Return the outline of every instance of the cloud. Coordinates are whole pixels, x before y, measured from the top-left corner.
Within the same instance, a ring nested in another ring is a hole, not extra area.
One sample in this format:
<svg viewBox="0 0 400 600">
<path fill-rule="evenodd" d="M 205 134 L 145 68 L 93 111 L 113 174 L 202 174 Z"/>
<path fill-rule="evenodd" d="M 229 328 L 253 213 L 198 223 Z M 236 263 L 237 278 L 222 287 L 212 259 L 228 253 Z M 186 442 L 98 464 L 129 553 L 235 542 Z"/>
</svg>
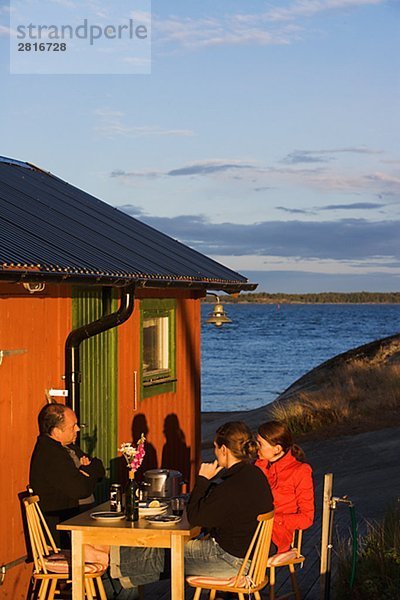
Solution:
<svg viewBox="0 0 400 600">
<path fill-rule="evenodd" d="M 136 218 L 143 216 L 145 214 L 142 208 L 135 205 L 129 204 L 124 204 L 126 205 L 121 205 L 117 207 L 115 207 L 119 210 Z"/>
<path fill-rule="evenodd" d="M 400 195 L 400 178 L 396 173 L 395 175 L 381 172 L 359 173 L 353 171 L 349 174 L 348 172 L 338 169 L 337 170 L 329 169 L 326 167 L 303 168 L 303 169 L 287 167 L 288 168 L 280 168 L 272 167 L 265 170 L 265 173 L 271 177 L 276 178 L 284 176 L 282 183 L 286 184 L 290 181 L 291 184 L 299 185 L 316 189 L 321 190 L 324 194 L 328 191 L 339 191 L 343 193 L 359 194 L 364 193 L 371 194 Z"/>
<path fill-rule="evenodd" d="M 272 190 L 275 188 L 271 186 L 261 186 L 259 187 L 253 188 L 253 191 L 258 192 L 260 192 Z"/>
<path fill-rule="evenodd" d="M 301 209 L 289 208 L 281 206 L 276 206 L 275 209 L 283 211 L 288 213 L 295 214 L 307 214 L 310 212 L 309 211 L 305 209 Z"/>
<path fill-rule="evenodd" d="M 398 242 L 398 232 L 400 228 L 400 221 L 378 221 L 370 222 L 364 219 L 346 219 L 320 222 L 292 220 L 288 221 L 267 221 L 251 224 L 211 223 L 205 215 L 185 215 L 171 218 L 145 216 L 142 220 L 152 226 L 208 255 L 235 256 L 248 255 L 290 257 L 296 256 L 305 259 L 356 260 L 381 259 L 385 261 L 400 260 L 400 246 Z"/>
<path fill-rule="evenodd" d="M 251 13 L 232 13 L 217 17 L 209 15 L 195 19 L 190 17 L 178 16 L 161 17 L 153 15 L 153 24 L 154 40 L 163 45 L 172 45 L 189 49 L 195 49 L 231 45 L 287 45 L 301 40 L 305 37 L 307 21 L 321 13 L 333 11 L 361 8 L 365 6 L 383 4 L 385 0 L 297 0 L 281 6 L 262 11 Z"/>
<path fill-rule="evenodd" d="M 358 203 L 342 204 L 335 204 L 323 206 L 315 210 L 327 211 L 332 210 L 369 210 L 374 209 L 381 208 L 386 205 L 381 203 L 363 202 L 356 202 Z"/>
<path fill-rule="evenodd" d="M 202 176 L 213 175 L 225 172 L 231 172 L 243 170 L 253 170 L 259 168 L 249 163 L 238 160 L 220 159 L 211 159 L 213 160 L 200 161 L 181 167 L 165 171 L 133 171 L 129 172 L 117 169 L 111 172 L 110 177 L 119 177 L 127 183 L 134 178 L 150 178 L 190 176 Z"/>
<path fill-rule="evenodd" d="M 391 274 L 379 272 L 371 273 L 331 274 L 298 270 L 290 270 L 272 271 L 266 266 L 264 270 L 241 270 L 240 272 L 247 277 L 249 281 L 258 283 L 257 292 L 265 291 L 271 293 L 314 293 L 331 291 L 335 292 L 356 292 L 366 290 L 372 292 L 391 292 L 398 291 L 400 286 L 400 276 L 396 274 Z"/>
<path fill-rule="evenodd" d="M 6 26 L 0 25 L 0 37 L 17 38 L 18 33 L 17 30 Z"/>
<path fill-rule="evenodd" d="M 149 126 L 145 125 L 137 125 L 127 124 L 124 120 L 124 113 L 119 111 L 104 109 L 98 109 L 93 112 L 100 120 L 99 124 L 95 126 L 94 130 L 99 134 L 109 137 L 125 136 L 126 137 L 147 137 L 151 136 L 156 137 L 187 137 L 195 135 L 193 130 L 173 128 L 165 128 L 153 125 Z"/>
<path fill-rule="evenodd" d="M 206 175 L 226 171 L 245 169 L 254 169 L 253 165 L 244 163 L 244 164 L 239 161 L 229 161 L 225 162 L 222 160 L 215 160 L 213 161 L 198 162 L 187 166 L 171 170 L 166 173 L 170 176 Z"/>
<path fill-rule="evenodd" d="M 237 15 L 229 15 L 219 18 L 206 17 L 197 19 L 186 17 L 153 18 L 153 39 L 164 45 L 180 46 L 186 49 L 196 49 L 222 46 L 249 45 L 286 45 L 300 38 L 301 29 L 293 24 L 286 24 L 269 28 L 261 27 L 256 15 L 250 15 L 255 24 L 249 22 Z"/>
<path fill-rule="evenodd" d="M 287 7 L 280 7 L 272 8 L 263 14 L 263 18 L 272 21 L 288 21 L 296 19 L 300 17 L 305 17 L 309 18 L 321 13 L 336 10 L 353 8 L 358 8 L 370 5 L 376 5 L 383 4 L 386 0 L 310 0 L 306 1 L 302 0 L 289 3 Z"/>
<path fill-rule="evenodd" d="M 382 151 L 375 150 L 361 147 L 346 147 L 342 148 L 317 150 L 295 150 L 282 159 L 281 162 L 286 164 L 313 163 L 329 162 L 333 160 L 335 154 L 351 153 L 352 154 L 382 154 Z"/>
<path fill-rule="evenodd" d="M 119 178 L 124 182 L 129 184 L 133 179 L 140 178 L 157 179 L 155 178 L 163 177 L 166 173 L 159 171 L 152 171 L 148 170 L 139 172 L 140 171 L 132 171 L 130 172 L 119 169 L 111 171 L 110 176 L 112 178 Z"/>
<path fill-rule="evenodd" d="M 281 162 L 287 164 L 312 163 L 324 163 L 328 162 L 333 159 L 331 157 L 325 158 L 309 152 L 305 151 L 294 151 L 286 156 Z"/>
</svg>

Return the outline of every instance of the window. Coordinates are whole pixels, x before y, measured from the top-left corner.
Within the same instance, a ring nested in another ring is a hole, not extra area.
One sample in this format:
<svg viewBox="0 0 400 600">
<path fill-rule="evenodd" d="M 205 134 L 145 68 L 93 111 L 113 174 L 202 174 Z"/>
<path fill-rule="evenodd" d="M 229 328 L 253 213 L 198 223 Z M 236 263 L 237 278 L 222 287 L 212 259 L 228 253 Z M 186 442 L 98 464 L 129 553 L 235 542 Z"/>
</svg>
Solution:
<svg viewBox="0 0 400 600">
<path fill-rule="evenodd" d="M 143 398 L 166 392 L 175 391 L 176 372 L 175 363 L 175 300 L 148 299 L 141 302 L 141 354 Z"/>
</svg>

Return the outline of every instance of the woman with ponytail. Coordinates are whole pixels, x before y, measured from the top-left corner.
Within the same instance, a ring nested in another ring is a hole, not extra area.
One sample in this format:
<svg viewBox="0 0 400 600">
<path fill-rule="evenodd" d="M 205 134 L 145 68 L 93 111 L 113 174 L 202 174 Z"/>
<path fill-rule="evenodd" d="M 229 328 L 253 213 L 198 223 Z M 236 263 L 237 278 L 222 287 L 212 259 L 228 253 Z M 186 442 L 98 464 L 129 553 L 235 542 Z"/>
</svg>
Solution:
<svg viewBox="0 0 400 600">
<path fill-rule="evenodd" d="M 257 457 L 258 446 L 246 424 L 241 422 L 228 422 L 217 429 L 214 444 L 216 460 L 212 463 L 202 463 L 198 477 L 187 506 L 187 515 L 190 523 L 206 529 L 210 535 L 190 541 L 185 545 L 185 575 L 211 575 L 215 577 L 231 577 L 237 573 L 256 528 L 258 515 L 273 510 L 273 502 L 270 487 L 259 469 L 250 463 Z"/>
<path fill-rule="evenodd" d="M 258 459 L 255 464 L 260 468 L 265 475 L 270 485 L 274 499 L 275 513 L 272 540 L 277 547 L 277 553 L 286 552 L 290 547 L 294 531 L 298 529 L 306 529 L 312 525 L 314 517 L 314 490 L 311 467 L 305 461 L 304 452 L 293 442 L 291 433 L 284 424 L 278 421 L 269 421 L 259 426 L 257 440 L 259 445 L 258 452 Z"/>
</svg>

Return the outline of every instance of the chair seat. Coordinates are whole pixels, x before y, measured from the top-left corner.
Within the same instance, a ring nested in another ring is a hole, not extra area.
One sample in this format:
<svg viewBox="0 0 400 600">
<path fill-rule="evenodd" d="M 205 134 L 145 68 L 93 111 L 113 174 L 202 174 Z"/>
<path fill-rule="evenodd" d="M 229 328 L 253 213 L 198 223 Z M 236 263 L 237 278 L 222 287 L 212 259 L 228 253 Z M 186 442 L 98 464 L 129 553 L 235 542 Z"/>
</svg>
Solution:
<svg viewBox="0 0 400 600">
<path fill-rule="evenodd" d="M 276 566 L 284 566 L 290 563 L 299 562 L 299 563 L 304 561 L 304 557 L 301 555 L 297 556 L 297 549 L 294 548 L 288 551 L 282 553 L 276 554 L 268 558 L 267 567 Z"/>
<path fill-rule="evenodd" d="M 61 574 L 68 574 L 71 569 L 71 559 L 69 553 L 54 553 L 45 558 L 45 566 L 48 572 L 52 573 Z M 104 571 L 104 566 L 99 563 L 85 563 L 85 574 L 96 574 L 101 575 Z"/>
<path fill-rule="evenodd" d="M 188 584 L 194 587 L 200 587 L 204 589 L 209 588 L 216 588 L 220 590 L 227 588 L 234 590 L 239 589 L 253 589 L 254 585 L 250 578 L 244 575 L 239 578 L 236 576 L 229 578 L 223 578 L 199 576 L 190 576 L 186 578 Z"/>
<path fill-rule="evenodd" d="M 224 586 L 235 586 L 237 577 L 235 576 L 228 578 L 222 578 L 199 576 L 190 576 L 185 579 L 191 586 L 198 587 L 208 587 L 209 585 L 214 586 L 218 584 Z M 240 578 L 245 580 L 245 577 Z"/>
</svg>

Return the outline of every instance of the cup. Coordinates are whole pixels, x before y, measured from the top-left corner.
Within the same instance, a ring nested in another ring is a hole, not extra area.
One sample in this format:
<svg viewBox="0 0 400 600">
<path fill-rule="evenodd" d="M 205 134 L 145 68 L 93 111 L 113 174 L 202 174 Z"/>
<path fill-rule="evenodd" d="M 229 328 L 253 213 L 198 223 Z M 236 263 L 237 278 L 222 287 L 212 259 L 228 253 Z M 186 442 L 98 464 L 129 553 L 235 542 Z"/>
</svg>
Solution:
<svg viewBox="0 0 400 600">
<path fill-rule="evenodd" d="M 175 497 L 171 499 L 171 506 L 173 515 L 178 516 L 182 516 L 185 508 L 185 502 L 184 498 L 180 497 Z"/>
</svg>

